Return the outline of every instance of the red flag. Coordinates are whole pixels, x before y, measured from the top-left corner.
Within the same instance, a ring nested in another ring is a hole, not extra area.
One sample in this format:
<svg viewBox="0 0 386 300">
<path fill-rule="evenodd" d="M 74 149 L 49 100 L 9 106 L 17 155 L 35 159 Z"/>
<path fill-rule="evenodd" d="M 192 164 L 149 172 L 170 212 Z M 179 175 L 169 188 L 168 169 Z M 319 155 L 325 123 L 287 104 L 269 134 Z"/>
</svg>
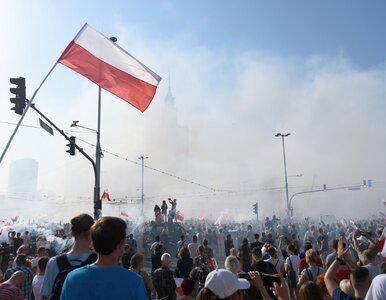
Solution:
<svg viewBox="0 0 386 300">
<path fill-rule="evenodd" d="M 109 196 L 108 192 L 104 191 L 101 197 L 101 201 L 102 200 L 112 201 L 111 200 Z"/>
<path fill-rule="evenodd" d="M 184 218 L 184 217 L 179 210 L 178 212 L 177 210 L 176 216 L 176 220 L 183 222 Z"/>
<path fill-rule="evenodd" d="M 87 78 L 102 88 L 108 91 L 134 106 L 142 112 L 146 110 L 155 95 L 157 87 L 162 78 L 152 71 L 108 38 L 95 30 L 86 23 L 71 43 L 67 47 L 59 59 L 58 62 L 66 66 Z"/>
<path fill-rule="evenodd" d="M 221 225 L 221 216 L 220 216 L 215 220 L 214 225 Z"/>
<path fill-rule="evenodd" d="M 129 217 L 129 215 L 125 212 L 121 212 L 121 216 Z"/>
</svg>

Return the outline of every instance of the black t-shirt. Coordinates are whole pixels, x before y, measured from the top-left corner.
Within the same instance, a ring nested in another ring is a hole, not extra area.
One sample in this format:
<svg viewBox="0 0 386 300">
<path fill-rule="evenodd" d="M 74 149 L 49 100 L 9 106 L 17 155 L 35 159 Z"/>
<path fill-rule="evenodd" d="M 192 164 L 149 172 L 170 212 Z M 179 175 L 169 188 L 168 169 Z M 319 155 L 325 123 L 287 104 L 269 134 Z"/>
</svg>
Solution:
<svg viewBox="0 0 386 300">
<path fill-rule="evenodd" d="M 189 277 L 190 272 L 193 266 L 193 259 L 189 257 L 185 258 L 183 258 L 178 260 L 177 263 L 177 269 L 176 273 L 177 277 L 181 278 L 185 278 Z"/>
<path fill-rule="evenodd" d="M 250 266 L 249 271 L 257 271 L 262 275 L 263 273 L 268 274 L 277 274 L 276 268 L 275 267 L 272 263 L 263 261 L 257 261 L 259 262 L 255 262 Z M 273 286 L 273 282 L 271 278 L 266 277 L 262 276 L 263 282 L 265 286 Z"/>
<path fill-rule="evenodd" d="M 23 245 L 23 239 L 21 237 L 17 237 L 13 239 L 14 245 L 14 251 L 16 252 L 18 248 L 22 245 Z"/>
</svg>

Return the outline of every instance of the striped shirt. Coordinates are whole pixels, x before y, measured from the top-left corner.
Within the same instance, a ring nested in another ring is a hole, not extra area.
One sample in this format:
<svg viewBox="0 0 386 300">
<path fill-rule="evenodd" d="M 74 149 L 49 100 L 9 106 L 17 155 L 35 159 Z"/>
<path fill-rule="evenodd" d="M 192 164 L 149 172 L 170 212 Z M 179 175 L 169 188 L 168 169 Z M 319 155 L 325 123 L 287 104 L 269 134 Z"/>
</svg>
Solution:
<svg viewBox="0 0 386 300">
<path fill-rule="evenodd" d="M 25 300 L 31 300 L 32 298 L 32 287 L 33 275 L 31 269 L 25 266 L 18 266 L 15 268 L 11 268 L 6 271 L 4 275 L 5 280 L 9 279 L 12 275 L 14 273 L 17 271 L 21 271 L 23 272 L 25 276 L 25 280 L 22 289 L 24 296 Z M 2 299 L 1 296 L 0 299 Z"/>
</svg>

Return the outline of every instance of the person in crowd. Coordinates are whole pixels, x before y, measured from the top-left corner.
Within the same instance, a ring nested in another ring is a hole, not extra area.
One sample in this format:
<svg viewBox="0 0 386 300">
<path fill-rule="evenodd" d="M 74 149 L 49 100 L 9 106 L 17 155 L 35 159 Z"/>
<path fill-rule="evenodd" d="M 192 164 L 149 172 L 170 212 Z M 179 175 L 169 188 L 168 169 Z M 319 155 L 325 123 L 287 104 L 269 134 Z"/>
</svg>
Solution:
<svg viewBox="0 0 386 300">
<path fill-rule="evenodd" d="M 161 268 L 159 268 L 154 272 L 152 281 L 157 295 L 157 299 L 163 299 L 161 298 L 173 300 L 177 299 L 176 289 L 177 287 L 173 276 L 173 272 L 170 270 L 169 266 L 171 262 L 171 257 L 169 253 L 164 253 L 161 258 L 161 264 L 162 262 Z"/>
<path fill-rule="evenodd" d="M 233 248 L 234 248 L 234 246 L 232 238 L 230 234 L 227 234 L 226 239 L 224 242 L 225 254 L 226 257 L 230 255 L 230 249 Z"/>
<path fill-rule="evenodd" d="M 272 263 L 263 261 L 262 256 L 262 252 L 260 248 L 256 247 L 252 249 L 252 255 L 253 261 L 249 269 L 249 271 L 256 272 L 256 271 L 260 273 L 261 274 L 265 273 L 266 274 L 277 274 L 277 273 L 276 269 Z"/>
<path fill-rule="evenodd" d="M 306 251 L 306 260 L 308 267 L 302 271 L 299 279 L 298 286 L 299 287 L 300 287 L 305 283 L 309 281 L 315 282 L 317 277 L 320 275 L 324 274 L 324 269 L 316 265 L 317 260 L 318 256 L 315 250 L 310 249 Z"/>
<path fill-rule="evenodd" d="M 167 214 L 168 206 L 165 200 L 164 199 L 161 205 L 161 212 L 163 216 L 164 220 L 164 222 L 167 222 Z"/>
<path fill-rule="evenodd" d="M 188 244 L 188 248 L 190 253 L 190 257 L 195 257 L 197 254 L 198 243 L 197 242 L 197 237 L 198 236 L 194 235 L 192 237 L 192 242 Z"/>
<path fill-rule="evenodd" d="M 256 247 L 261 248 L 262 248 L 264 244 L 260 241 L 260 235 L 257 233 L 255 233 L 254 236 L 254 241 L 250 243 L 250 249 L 252 249 Z"/>
<path fill-rule="evenodd" d="M 240 260 L 239 255 L 239 254 L 236 248 L 231 248 L 229 252 L 230 254 L 230 255 L 234 256 L 238 258 L 238 260 Z"/>
<path fill-rule="evenodd" d="M 286 274 L 287 272 L 287 275 L 289 271 L 294 270 L 296 275 L 296 281 L 298 281 L 298 275 L 299 263 L 300 259 L 299 258 L 295 253 L 295 248 L 293 244 L 291 244 L 287 246 L 287 252 L 289 256 L 286 258 L 284 266 Z M 290 290 L 291 299 L 296 299 L 296 288 L 294 285 L 293 287 L 289 286 Z"/>
<path fill-rule="evenodd" d="M 11 231 L 8 232 L 8 243 L 10 248 L 10 252 L 14 254 L 15 254 L 15 253 L 17 249 L 14 248 L 14 240 L 16 237 L 16 232 L 11 230 Z"/>
<path fill-rule="evenodd" d="M 193 267 L 193 260 L 190 256 L 190 253 L 188 248 L 186 247 L 182 247 L 178 254 L 179 259 L 178 259 L 175 271 L 176 277 L 181 278 L 185 278 L 189 277 L 189 275 Z"/>
<path fill-rule="evenodd" d="M 145 288 L 144 280 L 137 274 L 120 266 L 119 260 L 125 248 L 126 232 L 126 222 L 120 218 L 114 217 L 101 217 L 91 228 L 91 234 L 93 246 L 98 256 L 96 261 L 92 264 L 77 269 L 70 272 L 65 280 L 61 295 L 61 300 L 83 299 L 139 299 L 144 300 L 149 298 Z"/>
<path fill-rule="evenodd" d="M 248 246 L 248 239 L 244 238 L 242 243 L 239 249 L 239 256 L 240 260 L 241 268 L 243 272 L 248 272 L 250 267 L 252 263 L 252 255 L 250 250 Z"/>
<path fill-rule="evenodd" d="M 202 265 L 204 264 L 208 265 L 208 257 L 206 251 L 205 253 L 205 248 L 203 245 L 199 245 L 197 249 L 197 254 L 195 257 L 194 262 L 194 266 L 197 267 L 201 268 L 205 266 Z"/>
<path fill-rule="evenodd" d="M 29 231 L 24 231 L 24 232 L 21 236 L 21 237 L 23 240 L 23 244 L 27 247 L 31 246 L 30 245 L 30 238 Z"/>
<path fill-rule="evenodd" d="M 348 279 L 342 279 L 339 283 L 339 288 L 347 295 L 353 298 L 355 297 L 355 293 L 352 285 L 350 280 Z"/>
<path fill-rule="evenodd" d="M 323 228 L 319 228 L 319 234 L 317 238 L 317 243 L 319 251 L 320 256 L 323 262 L 323 264 L 325 264 L 329 249 L 329 244 L 328 235 L 324 232 Z"/>
<path fill-rule="evenodd" d="M 24 273 L 24 282 L 22 287 L 23 291 L 24 298 L 27 300 L 31 300 L 32 298 L 32 285 L 33 275 L 30 267 L 27 266 L 27 256 L 23 254 L 20 254 L 15 258 L 16 266 L 15 268 L 8 268 L 4 275 L 4 279 L 7 280 L 11 278 L 12 274 L 18 271 L 20 271 Z"/>
<path fill-rule="evenodd" d="M 71 227 L 70 232 L 73 237 L 75 241 L 70 251 L 66 253 L 65 258 L 71 266 L 79 266 L 89 258 L 92 254 L 90 249 L 91 241 L 91 227 L 94 223 L 93 219 L 90 215 L 86 214 L 81 214 L 75 217 L 70 220 Z M 49 298 L 52 294 L 54 290 L 54 284 L 58 274 L 60 272 L 57 260 L 59 256 L 55 256 L 48 261 L 42 287 L 42 293 L 43 297 Z"/>
<path fill-rule="evenodd" d="M 127 240 L 127 244 L 129 245 L 131 250 L 133 254 L 137 252 L 137 242 L 135 238 L 134 237 L 133 233 L 130 233 Z"/>
<path fill-rule="evenodd" d="M 181 288 L 183 295 L 177 298 L 177 300 L 189 300 L 193 299 L 193 294 L 195 286 L 195 282 L 192 278 L 188 277 L 184 279 L 181 284 Z"/>
<path fill-rule="evenodd" d="M 22 289 L 25 279 L 25 273 L 21 271 L 15 271 L 8 280 L 2 283 L 0 283 L 0 299 L 5 300 L 25 300 L 25 298 Z"/>
<path fill-rule="evenodd" d="M 239 279 L 236 275 L 229 271 L 224 269 L 218 269 L 220 270 L 215 270 L 209 273 L 205 281 L 204 289 L 201 289 L 197 297 L 198 300 L 205 300 L 209 299 L 213 300 L 222 299 L 243 300 L 243 291 L 249 289 L 250 283 L 245 279 Z"/>
<path fill-rule="evenodd" d="M 332 245 L 333 252 L 327 255 L 325 263 L 325 268 L 328 269 L 335 260 L 337 256 L 337 248 L 339 240 L 338 239 L 334 239 L 336 240 L 333 240 Z"/>
<path fill-rule="evenodd" d="M 230 255 L 225 260 L 224 265 L 225 269 L 226 269 L 232 272 L 233 274 L 238 275 L 241 271 L 241 265 L 239 261 L 236 256 Z"/>
<path fill-rule="evenodd" d="M 300 259 L 299 264 L 299 275 L 301 274 L 303 270 L 307 269 L 309 266 L 308 262 L 307 264 L 306 254 L 308 250 L 312 250 L 312 244 L 310 243 L 305 243 L 304 248 L 304 257 Z M 316 266 L 323 268 L 323 262 L 322 260 L 316 252 Z"/>
<path fill-rule="evenodd" d="M 19 232 L 18 231 L 16 237 L 13 238 L 13 243 L 14 251 L 17 255 L 16 251 L 22 246 L 24 241 L 23 240 L 21 237 L 21 233 Z"/>
<path fill-rule="evenodd" d="M 160 242 L 160 236 L 158 235 L 155 236 L 155 240 L 152 244 L 150 248 L 150 253 L 153 254 L 155 253 L 155 249 L 156 245 L 158 245 Z"/>
<path fill-rule="evenodd" d="M 177 256 L 178 254 L 182 248 L 183 247 L 187 247 L 187 245 L 185 239 L 185 235 L 181 235 L 180 238 L 181 239 L 177 241 Z"/>
<path fill-rule="evenodd" d="M 254 242 L 255 239 L 253 230 L 252 225 L 248 225 L 247 228 L 246 236 L 248 243 L 250 243 Z"/>
<path fill-rule="evenodd" d="M 366 295 L 371 283 L 371 278 L 367 269 L 362 267 L 357 268 L 352 271 L 350 277 L 351 283 L 353 287 L 355 297 L 352 297 L 344 293 L 339 287 L 335 280 L 336 274 L 339 268 L 341 262 L 349 260 L 347 252 L 344 248 L 342 239 L 340 239 L 337 246 L 337 257 L 331 265 L 327 271 L 324 278 L 325 284 L 330 296 L 334 299 L 356 300 L 356 298 L 365 299 Z"/>
<path fill-rule="evenodd" d="M 144 266 L 144 255 L 140 253 L 136 252 L 131 258 L 131 270 L 136 273 L 140 275 L 144 281 L 145 285 L 149 298 L 150 299 L 151 299 L 151 295 L 154 291 L 154 287 L 150 277 L 147 272 L 143 270 Z"/>
<path fill-rule="evenodd" d="M 155 252 L 156 253 L 152 254 L 151 258 L 152 266 L 152 270 L 151 274 L 153 275 L 154 271 L 159 268 L 161 267 L 161 258 L 164 253 L 163 245 L 161 243 L 155 246 Z"/>
<path fill-rule="evenodd" d="M 373 279 L 369 289 L 366 295 L 366 300 L 373 300 L 386 299 L 386 274 L 381 274 L 379 275 L 378 275 Z"/>
<path fill-rule="evenodd" d="M 38 261 L 38 271 L 36 275 L 34 276 L 32 284 L 34 297 L 35 300 L 43 300 L 43 296 L 41 294 L 41 290 L 43 281 L 45 274 L 46 266 L 49 259 L 48 257 L 40 257 Z"/>
<path fill-rule="evenodd" d="M 318 285 L 314 282 L 312 281 L 308 281 L 301 285 L 300 289 L 299 290 L 299 300 L 323 300 L 323 296 L 322 291 Z"/>
<path fill-rule="evenodd" d="M 280 259 L 279 258 L 274 247 L 270 245 L 267 249 L 266 252 L 268 253 L 269 257 L 269 258 L 263 261 L 273 264 L 276 270 L 276 273 L 281 274 L 285 273 L 284 272 L 284 260 Z"/>
<path fill-rule="evenodd" d="M 131 268 L 131 259 L 134 254 L 134 253 L 129 245 L 126 244 L 124 249 L 124 253 L 122 255 L 121 260 L 121 264 L 124 268 L 129 269 Z"/>
<path fill-rule="evenodd" d="M 46 248 L 42 247 L 41 247 L 39 248 L 38 248 L 36 257 L 31 260 L 32 271 L 33 275 L 37 275 L 36 274 L 38 270 L 38 262 L 41 257 L 48 257 L 48 252 Z"/>
<path fill-rule="evenodd" d="M 224 250 L 224 244 L 226 237 L 223 228 L 221 228 L 218 230 L 217 239 L 217 257 L 221 260 L 225 258 L 223 248 Z"/>
</svg>

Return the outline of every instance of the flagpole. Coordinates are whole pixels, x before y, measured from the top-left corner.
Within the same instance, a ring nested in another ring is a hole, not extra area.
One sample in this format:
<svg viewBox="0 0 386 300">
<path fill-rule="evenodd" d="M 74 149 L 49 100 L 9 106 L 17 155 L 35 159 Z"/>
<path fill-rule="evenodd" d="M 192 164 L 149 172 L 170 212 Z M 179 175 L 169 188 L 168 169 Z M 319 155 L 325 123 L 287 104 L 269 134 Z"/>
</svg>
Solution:
<svg viewBox="0 0 386 300">
<path fill-rule="evenodd" d="M 49 76 L 52 72 L 58 63 L 58 61 L 57 60 L 50 70 L 43 80 L 37 88 L 32 96 L 32 97 L 28 102 L 26 108 L 23 113 L 12 134 L 0 158 L 0 165 L 11 143 L 23 120 L 37 93 L 44 83 Z"/>
<path fill-rule="evenodd" d="M 101 112 L 101 88 L 99 85 L 98 90 L 98 114 L 97 135 L 96 152 L 95 156 L 96 172 L 96 178 L 94 196 L 94 219 L 97 221 L 102 214 L 102 203 L 100 203 L 100 208 L 99 205 L 98 206 L 100 199 L 99 200 L 100 194 L 100 172 L 101 168 L 100 163 L 101 155 L 100 134 Z"/>
</svg>

